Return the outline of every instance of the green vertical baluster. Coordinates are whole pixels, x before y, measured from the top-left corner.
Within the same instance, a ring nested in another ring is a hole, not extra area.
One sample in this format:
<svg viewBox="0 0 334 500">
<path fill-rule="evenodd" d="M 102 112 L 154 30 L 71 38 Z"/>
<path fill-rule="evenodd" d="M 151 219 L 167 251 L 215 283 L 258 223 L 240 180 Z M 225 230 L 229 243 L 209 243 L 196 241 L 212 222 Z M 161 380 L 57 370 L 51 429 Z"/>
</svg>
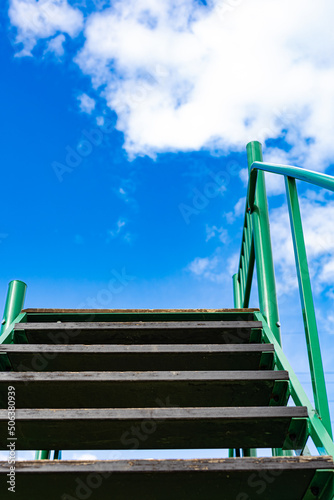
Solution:
<svg viewBox="0 0 334 500">
<path fill-rule="evenodd" d="M 244 307 L 245 290 L 246 284 L 247 275 L 246 270 L 246 264 L 245 257 L 243 254 L 241 258 L 242 265 L 241 272 L 242 277 L 241 300 L 241 306 Z"/>
<path fill-rule="evenodd" d="M 234 307 L 239 309 L 240 308 L 241 308 L 240 288 L 240 284 L 238 280 L 238 274 L 234 274 L 232 280 L 233 278 L 233 282 L 234 300 Z"/>
<path fill-rule="evenodd" d="M 286 189 L 292 235 L 300 295 L 305 332 L 311 376 L 314 397 L 315 403 L 315 407 L 325 426 L 328 433 L 332 438 L 332 432 L 330 415 L 320 346 L 310 279 L 304 238 L 296 184 L 295 178 L 285 177 Z"/>
</svg>

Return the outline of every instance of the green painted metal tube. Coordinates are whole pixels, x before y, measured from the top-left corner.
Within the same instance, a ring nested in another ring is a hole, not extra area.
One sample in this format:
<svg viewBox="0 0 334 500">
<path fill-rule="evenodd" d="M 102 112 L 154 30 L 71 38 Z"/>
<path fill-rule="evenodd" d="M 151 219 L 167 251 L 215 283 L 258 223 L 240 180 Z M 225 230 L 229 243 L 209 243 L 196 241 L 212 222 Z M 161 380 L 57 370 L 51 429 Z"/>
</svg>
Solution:
<svg viewBox="0 0 334 500">
<path fill-rule="evenodd" d="M 243 250 L 245 258 L 245 262 L 247 263 L 247 267 L 248 267 L 249 255 L 249 251 L 248 234 L 247 229 L 248 228 L 244 227 L 243 232 Z"/>
<path fill-rule="evenodd" d="M 243 273 L 243 268 L 242 265 L 239 269 L 239 282 L 240 286 L 239 287 L 240 293 L 240 297 L 241 307 L 243 307 L 243 292 L 244 288 Z"/>
<path fill-rule="evenodd" d="M 250 208 L 252 209 L 254 202 L 255 196 L 256 178 L 259 170 L 273 173 L 290 177 L 310 183 L 329 190 L 334 191 L 334 177 L 326 174 L 312 171 L 298 167 L 267 163 L 257 159 L 254 159 L 253 163 L 251 164 L 249 188 L 249 194 L 248 199 Z"/>
<path fill-rule="evenodd" d="M 35 455 L 35 459 L 38 460 L 43 460 L 50 459 L 51 453 L 51 451 L 45 450 L 38 450 L 40 451 L 36 451 Z"/>
<path fill-rule="evenodd" d="M 241 270 L 241 274 L 242 278 L 241 283 L 242 283 L 241 294 L 241 299 L 242 305 L 243 307 L 245 289 L 246 287 L 247 273 L 246 264 L 245 255 L 242 255 L 241 258 L 242 265 Z"/>
<path fill-rule="evenodd" d="M 1 326 L 1 335 L 17 317 L 20 314 L 24 304 L 25 297 L 27 285 L 23 282 L 19 280 L 14 280 L 9 283 L 3 318 Z"/>
<path fill-rule="evenodd" d="M 325 426 L 329 435 L 332 436 L 332 431 L 328 400 L 318 332 L 310 279 L 307 257 L 302 225 L 296 182 L 294 178 L 285 177 L 286 190 L 290 220 L 291 229 L 300 295 L 307 347 L 310 369 L 314 397 L 315 407 Z"/>
<path fill-rule="evenodd" d="M 232 278 L 233 280 L 234 301 L 234 307 L 239 309 L 241 307 L 240 288 L 238 278 L 238 274 L 234 274 Z"/>
<path fill-rule="evenodd" d="M 265 184 L 264 172 L 258 172 L 255 190 L 255 200 L 254 209 L 252 213 L 252 219 L 254 238 L 255 258 L 257 273 L 258 288 L 260 308 L 270 327 L 278 341 L 281 344 L 277 299 L 272 251 L 270 233 L 268 208 Z M 255 161 L 262 162 L 262 147 L 259 142 L 254 141 L 247 144 L 247 154 L 249 170 L 250 170 Z"/>
<path fill-rule="evenodd" d="M 244 227 L 244 250 L 247 266 L 247 268 L 249 264 L 250 248 L 250 237 L 248 227 Z"/>
<path fill-rule="evenodd" d="M 253 275 L 255 259 L 254 244 L 252 239 L 250 246 L 250 250 L 248 268 L 247 280 L 244 297 L 243 307 L 248 307 L 250 298 L 251 290 Z"/>
</svg>

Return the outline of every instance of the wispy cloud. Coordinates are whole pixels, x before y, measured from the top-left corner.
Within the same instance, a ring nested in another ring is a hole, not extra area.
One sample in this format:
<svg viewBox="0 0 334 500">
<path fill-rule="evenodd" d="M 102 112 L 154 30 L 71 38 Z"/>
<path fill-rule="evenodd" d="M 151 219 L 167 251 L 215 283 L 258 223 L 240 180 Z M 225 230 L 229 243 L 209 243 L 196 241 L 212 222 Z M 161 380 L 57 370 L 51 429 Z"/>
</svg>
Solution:
<svg viewBox="0 0 334 500">
<path fill-rule="evenodd" d="M 94 110 L 96 105 L 96 101 L 85 93 L 82 93 L 82 94 L 78 96 L 79 106 L 81 111 L 88 114 L 91 114 L 93 110 Z"/>
<path fill-rule="evenodd" d="M 197 257 L 187 266 L 187 270 L 199 279 L 217 283 L 223 283 L 231 279 L 232 274 L 236 273 L 237 265 L 237 260 L 238 256 L 236 254 L 226 258 L 226 255 L 222 253 L 221 248 L 217 248 L 213 254 L 207 257 Z"/>
<path fill-rule="evenodd" d="M 113 229 L 108 231 L 108 240 L 113 239 L 120 238 L 126 242 L 128 243 L 132 243 L 134 236 L 130 231 L 126 231 L 126 229 L 127 221 L 123 218 L 119 218 L 116 223 L 114 228 Z"/>
<path fill-rule="evenodd" d="M 224 214 L 224 216 L 228 224 L 233 224 L 237 217 L 244 216 L 245 207 L 246 201 L 246 197 L 241 197 L 235 205 L 232 212 L 231 210 L 230 212 Z M 248 178 L 247 181 L 248 183 Z"/>
<path fill-rule="evenodd" d="M 63 45 L 65 41 L 65 35 L 63 34 L 59 34 L 59 35 L 53 38 L 48 42 L 47 47 L 45 51 L 45 53 L 52 53 L 57 56 L 60 57 L 64 55 L 65 50 Z"/>
<path fill-rule="evenodd" d="M 115 179 L 115 183 L 116 185 L 113 189 L 113 191 L 116 195 L 119 198 L 127 204 L 131 205 L 135 209 L 137 208 L 137 204 L 134 195 L 137 189 L 135 176 L 131 173 L 130 177 L 120 178 Z"/>
<path fill-rule="evenodd" d="M 118 236 L 124 230 L 126 223 L 126 222 L 124 219 L 120 218 L 116 223 L 116 228 L 112 230 L 109 230 L 109 235 L 114 238 Z"/>
<path fill-rule="evenodd" d="M 207 242 L 213 238 L 218 237 L 219 239 L 222 243 L 226 243 L 227 242 L 229 237 L 228 235 L 228 231 L 222 227 L 218 227 L 214 225 L 210 227 L 207 223 L 206 228 L 206 242 Z"/>
<path fill-rule="evenodd" d="M 78 9 L 74 8 L 65 0 L 39 0 L 38 2 L 34 0 L 10 0 L 9 15 L 11 23 L 17 30 L 16 42 L 21 45 L 21 49 L 16 55 L 23 56 L 31 55 L 31 52 L 37 43 L 39 39 L 48 39 L 60 32 L 68 34 L 71 38 L 79 34 L 83 27 L 83 13 Z"/>
</svg>

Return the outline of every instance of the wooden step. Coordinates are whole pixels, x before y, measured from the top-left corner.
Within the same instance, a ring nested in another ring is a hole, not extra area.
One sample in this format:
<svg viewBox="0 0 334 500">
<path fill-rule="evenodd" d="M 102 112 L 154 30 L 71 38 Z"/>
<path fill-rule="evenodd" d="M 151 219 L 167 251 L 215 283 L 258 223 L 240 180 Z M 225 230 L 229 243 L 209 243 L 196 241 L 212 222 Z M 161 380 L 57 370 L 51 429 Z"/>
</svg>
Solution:
<svg viewBox="0 0 334 500">
<path fill-rule="evenodd" d="M 210 344 L 234 344 L 254 342 L 261 342 L 261 335 L 262 323 L 258 321 L 185 321 L 175 322 L 171 321 L 159 322 L 148 321 L 118 322 L 83 322 L 51 323 L 47 322 L 39 323 L 19 323 L 15 325 L 14 334 L 14 343 L 55 344 Z"/>
<path fill-rule="evenodd" d="M 325 490 L 330 491 L 333 474 L 333 457 L 275 457 L 273 458 L 244 458 L 180 460 L 124 460 L 102 461 L 29 461 L 16 463 L 16 485 L 15 500 L 26 500 L 30 498 L 37 500 L 68 500 L 81 499 L 102 500 L 182 500 L 251 500 L 256 499 L 269 500 L 305 500 L 327 498 Z M 7 485 L 8 462 L 0 462 L 0 487 L 2 492 L 7 492 Z"/>
<path fill-rule="evenodd" d="M 244 344 L 150 345 L 80 345 L 12 344 L 0 346 L 0 371 L 82 371 L 139 371 L 148 370 L 153 371 L 188 370 L 247 370 L 272 369 L 274 361 L 274 346 L 270 344 Z"/>
<path fill-rule="evenodd" d="M 130 321 L 209 321 L 250 321 L 254 320 L 254 312 L 258 312 L 260 309 L 205 309 L 200 309 L 27 309 L 23 310 L 27 315 L 27 322 L 55 322 L 59 321 L 66 322 L 110 322 L 115 321 L 119 322 Z"/>
<path fill-rule="evenodd" d="M 16 410 L 16 430 L 17 446 L 24 450 L 39 449 L 85 450 L 90 449 L 130 449 L 243 448 L 266 448 L 303 449 L 307 439 L 307 409 L 303 407 L 253 407 L 249 408 L 169 408 L 125 409 L 31 410 Z M 0 448 L 6 451 L 8 442 L 8 414 L 6 410 L 0 410 Z"/>
<path fill-rule="evenodd" d="M 271 405 L 284 406 L 288 398 L 288 371 L 155 371 L 151 372 L 0 372 L 0 409 L 7 408 L 7 396 L 8 386 L 14 386 L 16 395 L 16 408 L 107 408 L 152 407 L 160 406 L 159 401 L 165 406 L 188 406 L 195 407 L 204 406 L 208 407 L 215 406 L 266 406 Z"/>
</svg>

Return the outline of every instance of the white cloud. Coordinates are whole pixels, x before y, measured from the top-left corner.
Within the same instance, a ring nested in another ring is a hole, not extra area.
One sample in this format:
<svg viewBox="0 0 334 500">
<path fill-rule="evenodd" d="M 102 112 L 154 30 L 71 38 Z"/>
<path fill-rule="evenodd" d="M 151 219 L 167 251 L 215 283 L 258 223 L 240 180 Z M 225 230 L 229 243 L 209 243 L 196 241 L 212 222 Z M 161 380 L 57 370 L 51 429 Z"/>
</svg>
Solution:
<svg viewBox="0 0 334 500">
<path fill-rule="evenodd" d="M 65 35 L 61 34 L 49 40 L 47 47 L 46 52 L 51 52 L 58 56 L 59 57 L 63 55 L 64 53 L 64 49 L 63 44 L 65 41 Z"/>
<path fill-rule="evenodd" d="M 109 232 L 110 236 L 114 238 L 118 236 L 121 232 L 125 226 L 126 225 L 126 221 L 124 219 L 120 218 L 116 223 L 116 227 L 114 230 L 110 230 Z"/>
<path fill-rule="evenodd" d="M 231 280 L 232 276 L 237 270 L 238 255 L 235 254 L 226 259 L 226 255 L 221 252 L 221 248 L 218 248 L 211 256 L 202 258 L 200 257 L 195 258 L 188 266 L 187 269 L 189 271 L 198 278 L 217 283 L 226 283 L 227 280 Z"/>
<path fill-rule="evenodd" d="M 115 229 L 111 230 L 108 231 L 109 236 L 113 239 L 118 238 L 116 237 L 121 237 L 121 239 L 128 243 L 132 243 L 135 237 L 136 236 L 129 232 L 130 231 L 125 232 L 125 227 L 127 223 L 123 218 L 119 218 L 117 222 L 116 221 L 116 225 Z"/>
<path fill-rule="evenodd" d="M 9 17 L 12 25 L 17 28 L 17 32 L 16 43 L 23 43 L 23 48 L 17 55 L 23 56 L 29 55 L 39 39 L 44 38 L 48 38 L 55 35 L 59 32 L 68 34 L 69 36 L 74 37 L 82 30 L 83 24 L 83 15 L 81 11 L 70 6 L 66 0 L 10 0 Z"/>
<path fill-rule="evenodd" d="M 320 0 L 313 2 L 282 0 L 245 0 L 233 1 L 212 0 L 205 6 L 194 0 L 115 0 L 110 8 L 99 9 L 106 3 L 96 2 L 96 11 L 88 15 L 84 33 L 84 43 L 75 60 L 118 116 L 117 128 L 125 133 L 125 146 L 130 155 L 145 154 L 153 155 L 158 152 L 180 150 L 185 151 L 213 147 L 222 151 L 243 149 L 249 140 L 281 137 L 283 133 L 292 149 L 285 155 L 286 162 L 323 170 L 334 158 L 334 142 L 332 138 L 334 127 L 334 31 L 332 27 L 334 4 L 331 0 Z M 60 32 L 75 36 L 83 26 L 83 17 L 78 9 L 70 6 L 66 0 L 11 0 L 10 17 L 12 24 L 18 28 L 18 40 L 25 44 L 25 53 L 29 53 L 39 38 L 47 38 Z M 275 181 L 268 181 L 269 192 L 279 193 L 283 188 Z M 279 157 L 278 152 L 273 148 L 270 158 Z"/>
<path fill-rule="evenodd" d="M 96 118 L 96 122 L 98 126 L 102 126 L 104 125 L 105 121 L 103 116 L 97 116 Z"/>
<path fill-rule="evenodd" d="M 280 136 L 282 129 L 288 129 L 287 139 L 294 145 L 289 157 L 312 164 L 321 162 L 320 169 L 334 156 L 334 147 L 331 131 L 334 127 L 334 116 L 331 111 L 334 101 L 334 68 L 333 53 L 334 37 L 332 26 L 334 4 L 328 0 L 321 0 L 317 3 L 295 0 L 293 7 L 288 0 L 252 0 L 239 2 L 236 7 L 224 11 L 222 1 L 212 1 L 209 8 L 201 8 L 191 0 L 162 2 L 155 0 L 128 0 L 114 3 L 114 8 L 90 16 L 85 30 L 86 42 L 77 59 L 81 69 L 92 77 L 94 85 L 106 85 L 105 95 L 109 104 L 118 114 L 118 128 L 125 133 L 127 150 L 131 153 L 139 154 L 170 150 L 196 150 L 204 146 L 217 145 L 224 150 L 243 148 L 248 140 Z M 177 4 L 179 8 L 177 17 L 173 9 Z M 314 142 L 306 142 L 311 137 Z"/>
<path fill-rule="evenodd" d="M 200 276 L 209 271 L 216 269 L 218 262 L 218 261 L 217 257 L 209 258 L 202 258 L 196 257 L 189 265 L 189 270 L 196 275 Z"/>
<path fill-rule="evenodd" d="M 228 240 L 228 231 L 222 227 L 213 226 L 209 226 L 207 223 L 206 228 L 206 242 L 210 241 L 209 240 L 218 236 L 220 241 L 225 244 Z"/>
<path fill-rule="evenodd" d="M 93 110 L 94 110 L 96 105 L 96 101 L 85 93 L 82 93 L 79 97 L 78 95 L 79 106 L 81 111 L 86 113 L 91 114 Z"/>
<path fill-rule="evenodd" d="M 245 210 L 246 201 L 246 197 L 241 197 L 235 205 L 233 211 L 223 214 L 226 219 L 228 224 L 232 224 L 236 219 L 236 218 L 240 216 L 244 216 Z"/>
</svg>

